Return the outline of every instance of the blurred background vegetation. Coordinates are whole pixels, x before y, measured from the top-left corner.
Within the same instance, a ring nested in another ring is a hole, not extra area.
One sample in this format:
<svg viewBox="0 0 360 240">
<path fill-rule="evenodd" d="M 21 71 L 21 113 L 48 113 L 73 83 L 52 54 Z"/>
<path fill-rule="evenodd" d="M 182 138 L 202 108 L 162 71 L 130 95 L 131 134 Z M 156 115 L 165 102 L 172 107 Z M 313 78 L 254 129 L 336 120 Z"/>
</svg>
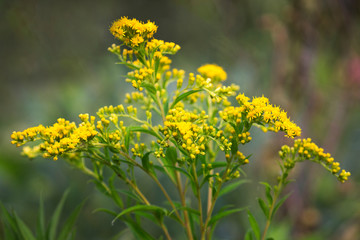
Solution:
<svg viewBox="0 0 360 240">
<path fill-rule="evenodd" d="M 115 40 L 107 29 L 113 21 L 122 16 L 134 17 L 144 21 L 148 19 L 156 22 L 159 27 L 156 38 L 175 42 L 183 48 L 173 59 L 173 66 L 191 72 L 204 63 L 217 63 L 228 72 L 228 81 L 240 85 L 243 92 L 249 96 L 266 95 L 273 104 L 282 106 L 303 130 L 303 137 L 310 137 L 332 155 L 352 174 L 349 182 L 341 184 L 320 166 L 309 163 L 298 164 L 294 172 L 295 182 L 289 185 L 288 189 L 292 194 L 272 225 L 272 235 L 278 239 L 334 239 L 351 240 L 360 239 L 360 72 L 360 2 L 355 0 L 296 1 L 286 0 L 273 1 L 253 0 L 175 0 L 89 1 L 0 0 L 0 200 L 9 208 L 14 208 L 30 226 L 38 210 L 39 198 L 43 196 L 47 211 L 53 209 L 65 190 L 70 186 L 68 209 L 88 198 L 77 223 L 77 239 L 109 239 L 125 227 L 118 222 L 111 226 L 112 217 L 104 213 L 93 213 L 94 209 L 104 206 L 112 207 L 111 202 L 96 191 L 89 178 L 70 168 L 64 162 L 45 159 L 30 161 L 20 155 L 20 150 L 10 144 L 10 132 L 41 124 L 53 124 L 59 116 L 76 121 L 79 113 L 95 113 L 100 106 L 122 104 L 125 92 L 132 91 L 131 85 L 125 83 L 123 76 L 127 69 L 114 63 L 117 59 L 106 50 Z M 218 203 L 246 206 L 256 212 L 256 197 L 265 191 L 258 181 L 274 181 L 277 171 L 276 157 L 279 147 L 287 141 L 280 135 L 253 131 L 254 140 L 245 151 L 249 153 L 255 152 L 245 171 L 254 181 L 223 199 Z M 228 218 L 217 227 L 216 236 L 220 239 L 241 239 L 247 226 L 246 213 L 241 213 Z M 258 211 L 257 218 L 262 219 Z"/>
</svg>

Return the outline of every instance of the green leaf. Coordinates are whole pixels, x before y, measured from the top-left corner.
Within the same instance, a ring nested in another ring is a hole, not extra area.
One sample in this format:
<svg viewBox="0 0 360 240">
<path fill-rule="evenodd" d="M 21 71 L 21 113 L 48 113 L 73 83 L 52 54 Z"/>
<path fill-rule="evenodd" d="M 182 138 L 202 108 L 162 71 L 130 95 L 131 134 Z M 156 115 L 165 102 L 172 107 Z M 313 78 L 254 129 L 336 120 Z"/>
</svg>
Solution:
<svg viewBox="0 0 360 240">
<path fill-rule="evenodd" d="M 227 163 L 225 162 L 213 162 L 212 164 L 211 162 L 212 168 L 216 168 L 225 167 L 227 166 Z"/>
<path fill-rule="evenodd" d="M 153 152 L 151 151 L 146 153 L 145 153 L 143 157 L 141 158 L 142 164 L 142 165 L 146 171 L 151 172 L 149 171 L 153 172 L 151 168 L 151 165 L 149 161 L 149 155 Z"/>
<path fill-rule="evenodd" d="M 273 198 L 271 192 L 272 192 L 272 188 L 268 183 L 264 182 L 260 182 L 260 184 L 264 185 L 266 188 L 266 197 L 269 205 L 272 205 L 273 203 Z"/>
<path fill-rule="evenodd" d="M 45 221 L 44 204 L 42 195 L 41 194 L 40 199 L 39 210 L 37 224 L 37 240 L 46 240 Z"/>
<path fill-rule="evenodd" d="M 266 204 L 263 199 L 259 198 L 258 197 L 258 202 L 267 220 L 268 218 L 269 220 L 269 208 Z"/>
<path fill-rule="evenodd" d="M 238 142 L 237 144 L 236 138 L 233 138 L 231 142 L 232 143 L 231 147 L 231 151 L 232 155 L 235 155 L 237 153 L 238 149 Z"/>
<path fill-rule="evenodd" d="M 160 59 L 156 59 L 158 60 L 155 60 L 155 64 L 154 69 L 155 69 L 154 74 L 155 79 L 156 77 L 160 63 Z"/>
<path fill-rule="evenodd" d="M 71 234 L 72 234 L 75 222 L 85 202 L 84 200 L 80 205 L 79 204 L 67 219 L 62 227 L 62 229 L 57 240 L 67 240 Z"/>
<path fill-rule="evenodd" d="M 286 200 L 291 194 L 292 193 L 289 193 L 283 197 L 279 200 L 278 201 L 274 208 L 270 217 L 271 220 L 272 218 L 276 213 L 278 209 Z"/>
<path fill-rule="evenodd" d="M 259 226 L 256 220 L 253 215 L 252 215 L 250 211 L 248 211 L 248 218 L 252 229 L 254 233 L 257 240 L 261 239 L 260 238 L 261 233 L 260 232 Z"/>
<path fill-rule="evenodd" d="M 249 229 L 246 234 L 244 240 L 253 240 L 253 234 L 252 236 L 253 231 L 250 229 Z"/>
<path fill-rule="evenodd" d="M 174 147 L 168 147 L 165 154 L 165 158 L 161 158 L 164 164 L 164 168 L 166 168 L 166 171 L 172 181 L 175 182 L 176 176 L 175 178 L 175 173 L 174 166 L 177 160 L 177 155 L 176 148 Z"/>
<path fill-rule="evenodd" d="M 147 91 L 151 98 L 156 102 L 157 102 L 156 92 L 157 92 L 156 88 L 151 84 L 144 82 L 142 82 L 141 86 L 143 86 Z"/>
<path fill-rule="evenodd" d="M 124 206 L 122 199 L 121 199 L 116 190 L 114 185 L 114 181 L 116 174 L 114 173 L 112 177 L 109 180 L 109 187 L 111 192 L 111 196 L 114 201 L 119 208 L 120 206 L 121 210 Z"/>
<path fill-rule="evenodd" d="M 3 223 L 3 226 L 5 239 L 17 239 L 21 238 L 20 232 L 17 225 L 16 221 L 12 214 L 5 208 L 1 202 L 0 201 L 1 213 L 1 219 Z"/>
<path fill-rule="evenodd" d="M 185 170 L 181 168 L 173 166 L 164 165 L 164 167 L 174 169 L 182 173 L 191 179 L 192 179 L 192 176 Z"/>
<path fill-rule="evenodd" d="M 128 197 L 129 198 L 130 198 L 136 201 L 137 202 L 141 202 L 142 200 L 137 195 L 130 191 L 126 190 L 117 190 L 117 192 L 121 193 Z"/>
<path fill-rule="evenodd" d="M 251 180 L 243 179 L 241 180 L 239 180 L 229 184 L 222 188 L 219 193 L 218 197 L 219 197 L 226 194 L 231 192 L 235 190 L 236 188 L 245 183 L 251 182 L 249 181 Z"/>
<path fill-rule="evenodd" d="M 177 208 L 177 210 L 185 210 L 192 214 L 194 214 L 198 216 L 200 216 L 200 212 L 198 210 L 188 207 L 184 207 L 180 206 L 182 207 Z M 175 211 L 172 211 L 168 214 L 170 215 Z"/>
<path fill-rule="evenodd" d="M 129 127 L 130 129 L 130 131 L 135 132 L 141 132 L 149 134 L 153 136 L 154 136 L 160 140 L 162 140 L 161 136 L 157 134 L 157 133 L 150 129 L 148 129 L 138 126 L 133 126 Z"/>
<path fill-rule="evenodd" d="M 104 212 L 114 216 L 115 218 L 117 215 L 117 213 L 108 209 L 102 208 L 97 208 L 99 209 L 95 209 L 92 213 L 100 212 Z"/>
<path fill-rule="evenodd" d="M 13 214 L 19 230 L 23 238 L 23 239 L 28 240 L 36 240 L 36 239 L 31 231 L 22 220 L 18 217 L 16 213 L 14 212 Z"/>
<path fill-rule="evenodd" d="M 222 211 L 218 213 L 211 217 L 211 218 L 208 225 L 210 226 L 217 223 L 219 220 L 233 213 L 240 212 L 238 211 L 242 211 L 246 208 L 238 208 L 229 210 L 225 211 Z"/>
<path fill-rule="evenodd" d="M 130 137 L 131 131 L 129 127 L 126 129 L 125 142 L 125 147 L 127 152 L 129 151 L 130 139 Z"/>
<path fill-rule="evenodd" d="M 168 149 L 167 147 L 166 153 L 165 155 L 167 159 L 171 161 L 172 165 L 176 165 L 175 164 L 177 161 L 177 151 L 175 147 L 169 147 Z"/>
<path fill-rule="evenodd" d="M 107 190 L 102 184 L 102 182 L 96 179 L 92 179 L 92 180 L 89 181 L 92 182 L 93 182 L 98 190 L 103 194 L 107 196 L 109 196 L 109 194 Z"/>
<path fill-rule="evenodd" d="M 7 210 L 3 205 L 1 202 L 0 205 L 2 212 L 3 218 L 4 216 L 7 223 L 8 223 L 13 230 L 16 230 L 17 229 L 17 225 L 15 219 Z"/>
<path fill-rule="evenodd" d="M 50 240 L 55 240 L 56 238 L 56 234 L 59 221 L 63 206 L 69 192 L 69 190 L 66 190 L 58 204 L 52 216 L 47 229 L 47 238 Z"/>
<path fill-rule="evenodd" d="M 124 210 L 120 213 L 113 219 L 112 224 L 119 218 L 124 215 L 126 214 L 135 212 L 140 211 L 148 211 L 157 212 L 162 214 L 167 215 L 168 211 L 164 208 L 156 206 L 150 205 L 137 205 L 132 207 L 131 207 Z"/>
<path fill-rule="evenodd" d="M 183 93 L 176 98 L 173 102 L 170 107 L 170 109 L 174 108 L 174 107 L 178 102 L 192 94 L 196 93 L 197 92 L 202 91 L 202 89 L 198 89 L 194 90 L 191 90 L 184 93 Z"/>
<path fill-rule="evenodd" d="M 131 220 L 127 219 L 124 220 L 124 221 L 127 226 L 128 226 L 131 231 L 135 236 L 136 238 L 134 239 L 142 239 L 151 240 L 155 240 L 155 238 L 153 237 L 148 233 L 137 223 Z"/>
</svg>

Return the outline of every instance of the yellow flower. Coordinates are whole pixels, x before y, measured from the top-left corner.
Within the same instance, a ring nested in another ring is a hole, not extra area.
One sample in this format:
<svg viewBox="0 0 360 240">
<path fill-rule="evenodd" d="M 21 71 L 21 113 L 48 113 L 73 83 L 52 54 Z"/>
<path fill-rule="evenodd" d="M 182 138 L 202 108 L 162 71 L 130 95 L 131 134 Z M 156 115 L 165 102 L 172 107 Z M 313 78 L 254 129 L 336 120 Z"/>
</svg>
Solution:
<svg viewBox="0 0 360 240">
<path fill-rule="evenodd" d="M 233 123 L 238 126 L 244 121 L 250 124 L 250 125 L 254 123 L 261 125 L 263 129 L 269 130 L 275 132 L 282 131 L 286 133 L 286 137 L 293 138 L 301 135 L 301 128 L 298 126 L 287 117 L 287 113 L 279 108 L 270 104 L 268 99 L 264 96 L 260 97 L 256 97 L 251 101 L 243 94 L 239 94 L 236 99 L 237 99 L 241 107 L 236 107 L 230 106 L 225 108 L 224 110 L 220 112 L 220 115 L 224 121 L 228 122 Z"/>
<path fill-rule="evenodd" d="M 318 163 L 322 165 L 330 172 L 337 177 L 340 182 L 345 182 L 351 174 L 345 170 L 341 170 L 339 162 L 334 162 L 334 160 L 329 153 L 324 153 L 324 149 L 319 147 L 309 138 L 305 139 L 298 139 L 294 141 L 294 146 L 290 148 L 290 147 L 286 145 L 282 146 L 281 150 L 279 153 L 280 157 L 285 161 L 284 166 L 287 168 L 293 168 L 296 161 L 300 162 L 306 160 L 312 161 Z"/>
<path fill-rule="evenodd" d="M 35 150 L 43 152 L 43 157 L 54 157 L 54 160 L 57 160 L 59 155 L 63 154 L 63 153 L 72 151 L 77 148 L 79 144 L 87 142 L 91 140 L 97 133 L 93 122 L 95 118 L 91 117 L 91 122 L 88 121 L 90 115 L 86 114 L 80 114 L 80 117 L 83 122 L 77 127 L 75 123 L 71 123 L 63 118 L 59 118 L 57 122 L 51 126 L 45 127 L 41 125 L 27 129 L 22 132 L 15 132 L 10 136 L 13 140 L 12 143 L 18 146 L 31 141 L 42 140 L 42 142 L 38 148 L 28 149 L 30 148 L 24 148 L 24 154 L 29 156 L 33 156 Z"/>
<path fill-rule="evenodd" d="M 127 45 L 134 47 L 138 46 L 145 41 L 152 38 L 154 34 L 157 30 L 157 26 L 152 22 L 148 21 L 147 23 L 144 23 L 135 19 L 128 19 L 127 17 L 123 17 L 115 21 L 110 28 L 110 32 L 117 38 L 122 41 Z"/>
<path fill-rule="evenodd" d="M 205 78 L 210 78 L 215 82 L 224 81 L 227 79 L 227 75 L 223 68 L 215 64 L 207 64 L 198 68 L 197 71 Z"/>
</svg>

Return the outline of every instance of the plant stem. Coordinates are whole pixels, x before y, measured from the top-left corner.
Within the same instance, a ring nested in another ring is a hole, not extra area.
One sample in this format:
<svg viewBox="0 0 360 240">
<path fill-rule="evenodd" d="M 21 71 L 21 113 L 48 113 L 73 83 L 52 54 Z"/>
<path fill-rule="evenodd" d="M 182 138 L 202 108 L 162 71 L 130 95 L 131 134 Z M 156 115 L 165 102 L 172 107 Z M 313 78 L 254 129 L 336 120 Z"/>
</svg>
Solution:
<svg viewBox="0 0 360 240">
<path fill-rule="evenodd" d="M 163 229 L 164 233 L 165 234 L 167 239 L 170 240 L 172 239 L 164 223 L 162 221 L 161 223 L 161 228 Z"/>
<path fill-rule="evenodd" d="M 216 194 L 212 196 L 210 203 L 210 207 L 208 207 L 208 211 L 206 221 L 205 219 L 204 229 L 202 235 L 201 240 L 205 240 L 205 233 L 209 233 L 208 224 L 211 218 L 212 213 L 214 209 L 216 201 L 220 191 L 222 185 L 224 181 L 227 176 L 227 170 L 229 166 L 230 165 L 228 165 L 224 172 L 224 174 L 222 177 L 222 181 L 220 181 L 218 182 L 217 191 L 214 193 Z M 206 234 L 208 238 L 209 238 L 208 234 Z"/>
<path fill-rule="evenodd" d="M 274 197 L 271 205 L 269 211 L 269 216 L 266 222 L 266 224 L 262 235 L 261 240 L 265 240 L 267 232 L 269 228 L 271 223 L 272 217 L 273 212 L 276 205 L 276 202 L 282 190 L 283 186 L 283 185 L 286 180 L 285 173 L 287 176 L 287 170 L 284 174 L 283 172 L 282 175 L 277 186 L 276 187 L 274 193 Z"/>
<path fill-rule="evenodd" d="M 196 184 L 196 188 L 197 194 L 196 192 L 198 203 L 198 207 L 200 214 L 199 220 L 200 224 L 200 228 L 201 234 L 202 235 L 206 232 L 204 228 L 203 221 L 203 212 L 202 208 L 201 195 L 200 188 L 198 182 L 197 174 L 196 169 L 195 162 L 192 163 L 192 168 L 194 177 L 194 181 Z"/>
<path fill-rule="evenodd" d="M 146 170 L 139 164 L 127 154 L 124 152 L 120 151 L 119 153 L 134 164 L 134 165 L 138 167 L 152 178 L 158 186 L 163 193 L 166 198 L 169 202 L 179 220 L 181 221 L 181 217 L 174 204 L 167 192 L 165 188 L 162 185 L 158 179 L 152 174 Z M 183 223 L 182 223 L 183 225 L 185 224 Z"/>
<path fill-rule="evenodd" d="M 176 171 L 176 176 L 177 188 L 179 193 L 182 206 L 185 208 L 186 207 L 185 194 L 185 192 L 183 192 L 180 173 L 179 171 Z M 188 213 L 189 212 L 185 209 L 184 209 L 183 214 L 184 212 L 184 222 L 188 240 L 193 240 L 193 234 L 191 228 Z"/>
</svg>

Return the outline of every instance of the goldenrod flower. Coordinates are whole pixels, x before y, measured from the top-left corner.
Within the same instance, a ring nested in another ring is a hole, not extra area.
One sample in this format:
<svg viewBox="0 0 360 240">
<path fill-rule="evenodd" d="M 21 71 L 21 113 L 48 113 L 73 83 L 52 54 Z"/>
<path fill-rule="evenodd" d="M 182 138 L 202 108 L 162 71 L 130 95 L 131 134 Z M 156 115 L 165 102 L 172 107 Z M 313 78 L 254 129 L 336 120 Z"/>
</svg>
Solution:
<svg viewBox="0 0 360 240">
<path fill-rule="evenodd" d="M 265 127 L 268 130 L 276 132 L 281 131 L 285 132 L 287 137 L 292 138 L 296 137 L 301 135 L 301 128 L 298 126 L 287 117 L 287 113 L 279 108 L 269 103 L 269 99 L 265 97 L 256 97 L 251 101 L 243 94 L 239 94 L 236 99 L 237 99 L 241 107 L 232 107 L 234 106 L 226 107 L 220 114 L 224 121 L 232 123 L 236 125 L 240 126 L 240 123 L 245 122 L 251 126 L 254 123 L 258 124 Z"/>
<path fill-rule="evenodd" d="M 12 143 L 20 146 L 27 142 L 39 140 L 42 140 L 42 142 L 39 146 L 39 150 L 42 152 L 44 157 L 48 157 L 52 156 L 56 161 L 58 158 L 58 156 L 66 152 L 74 151 L 81 144 L 90 141 L 98 133 L 95 129 L 93 118 L 91 118 L 91 122 L 88 121 L 89 115 L 87 114 L 81 114 L 80 118 L 84 121 L 77 127 L 75 123 L 71 123 L 63 118 L 59 118 L 57 122 L 54 125 L 47 127 L 40 125 L 36 127 L 29 128 L 21 132 L 15 132 L 10 136 L 13 140 Z M 37 147 L 32 149 L 24 148 L 24 154 L 31 155 L 33 154 L 35 150 L 38 151 Z"/>
<path fill-rule="evenodd" d="M 205 78 L 210 78 L 215 82 L 224 81 L 227 79 L 227 75 L 223 68 L 215 64 L 207 64 L 198 68 L 197 71 Z"/>
<path fill-rule="evenodd" d="M 289 169 L 293 168 L 296 162 L 300 162 L 306 160 L 312 161 L 318 163 L 322 165 L 330 172 L 337 177 L 340 182 L 345 182 L 351 174 L 345 170 L 341 170 L 339 162 L 334 162 L 334 160 L 329 153 L 325 153 L 323 148 L 318 147 L 310 138 L 305 139 L 299 139 L 295 140 L 293 148 L 286 145 L 282 146 L 281 150 L 279 153 L 280 157 L 284 160 L 284 167 L 289 168 Z"/>
<path fill-rule="evenodd" d="M 157 27 L 154 23 L 149 21 L 146 23 L 144 23 L 135 19 L 128 19 L 127 17 L 123 17 L 120 19 L 115 21 L 110 28 L 110 31 L 115 37 L 124 42 L 124 44 L 132 47 L 136 47 L 147 40 L 152 38 L 154 33 L 157 31 Z"/>
</svg>

